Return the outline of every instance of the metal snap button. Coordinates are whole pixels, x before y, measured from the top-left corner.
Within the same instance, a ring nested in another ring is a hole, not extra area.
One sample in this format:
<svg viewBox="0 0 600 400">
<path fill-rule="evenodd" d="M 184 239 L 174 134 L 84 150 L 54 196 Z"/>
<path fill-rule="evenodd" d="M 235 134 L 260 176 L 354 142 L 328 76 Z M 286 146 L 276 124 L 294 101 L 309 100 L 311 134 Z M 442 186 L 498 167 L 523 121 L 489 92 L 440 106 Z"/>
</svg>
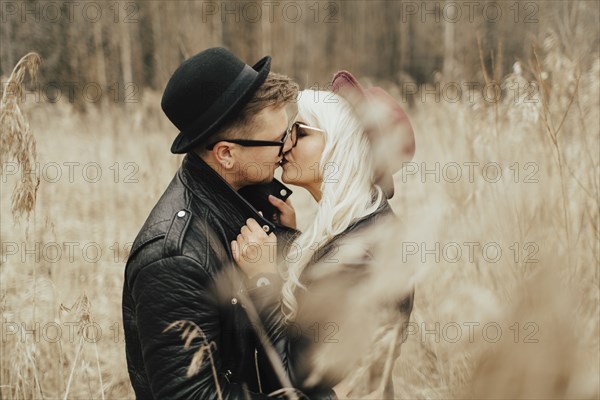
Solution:
<svg viewBox="0 0 600 400">
<path fill-rule="evenodd" d="M 265 277 L 262 277 L 257 280 L 256 285 L 258 287 L 269 285 L 271 283 L 269 279 Z"/>
<path fill-rule="evenodd" d="M 280 195 L 285 196 L 287 193 L 288 192 L 284 189 L 281 189 L 280 194 Z"/>
<path fill-rule="evenodd" d="M 262 228 L 265 232 L 269 232 L 269 228 L 270 229 L 268 225 L 263 225 Z"/>
<path fill-rule="evenodd" d="M 186 212 L 182 210 L 178 212 L 177 214 L 178 218 L 179 216 L 180 218 L 185 216 L 186 214 Z"/>
<path fill-rule="evenodd" d="M 238 302 L 237 297 L 236 299 L 235 297 L 231 299 L 231 303 L 232 305 L 236 305 Z"/>
</svg>

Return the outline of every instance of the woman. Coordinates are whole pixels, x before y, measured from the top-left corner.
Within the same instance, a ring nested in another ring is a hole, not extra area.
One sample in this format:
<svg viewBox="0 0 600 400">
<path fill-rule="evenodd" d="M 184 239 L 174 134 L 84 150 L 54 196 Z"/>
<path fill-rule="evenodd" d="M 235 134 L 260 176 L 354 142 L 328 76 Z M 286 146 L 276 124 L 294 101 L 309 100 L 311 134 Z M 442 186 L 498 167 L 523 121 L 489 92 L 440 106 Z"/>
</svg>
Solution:
<svg viewBox="0 0 600 400">
<path fill-rule="evenodd" d="M 350 305 L 355 304 L 357 295 L 369 279 L 374 261 L 369 247 L 363 244 L 356 245 L 355 240 L 367 235 L 369 228 L 392 218 L 393 214 L 387 200 L 393 193 L 393 185 L 390 189 L 391 174 L 374 161 L 373 151 L 382 126 L 381 121 L 374 125 L 362 116 L 364 105 L 376 106 L 391 111 L 395 125 L 408 123 L 405 114 L 398 120 L 399 105 L 388 96 L 383 101 L 379 90 L 379 103 L 372 97 L 374 92 L 365 91 L 349 72 L 342 71 L 334 76 L 333 92 L 305 90 L 299 94 L 298 115 L 291 131 L 292 149 L 286 153 L 282 165 L 284 182 L 305 188 L 319 204 L 316 217 L 308 229 L 297 236 L 289 247 L 284 274 L 286 279 L 282 292 L 282 308 L 288 322 L 298 337 L 290 341 L 288 349 L 289 371 L 294 384 L 312 398 L 328 392 L 335 386 L 339 396 L 346 390 L 340 383 L 363 357 L 342 347 L 365 348 L 365 337 L 352 332 L 360 320 L 351 316 Z M 273 260 L 262 259 L 257 263 L 255 253 L 247 260 L 244 256 L 244 250 L 263 245 L 274 237 L 261 233 L 254 221 L 249 221 L 232 244 L 232 251 L 239 266 L 249 275 L 277 270 Z M 395 310 L 394 323 L 407 322 L 412 308 L 413 293 L 403 294 L 384 306 Z M 287 222 L 288 226 L 295 227 L 294 212 L 290 205 L 274 198 L 269 199 L 282 212 L 281 220 Z M 374 365 L 372 386 L 379 384 L 385 358 L 371 361 Z M 403 144 L 411 158 L 414 151 L 412 129 L 402 131 L 405 136 Z M 391 373 L 386 378 L 389 393 L 391 389 Z M 399 344 L 393 348 L 393 357 L 398 356 Z M 318 336 L 327 336 L 319 341 Z"/>
</svg>

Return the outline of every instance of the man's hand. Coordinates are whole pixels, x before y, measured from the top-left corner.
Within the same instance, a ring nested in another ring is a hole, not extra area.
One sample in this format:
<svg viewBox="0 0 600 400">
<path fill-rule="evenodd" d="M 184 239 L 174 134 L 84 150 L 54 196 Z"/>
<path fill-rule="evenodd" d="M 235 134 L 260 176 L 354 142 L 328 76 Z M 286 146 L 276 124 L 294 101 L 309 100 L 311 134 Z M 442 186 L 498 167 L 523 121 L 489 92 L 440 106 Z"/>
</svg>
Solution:
<svg viewBox="0 0 600 400">
<path fill-rule="evenodd" d="M 250 218 L 242 228 L 236 240 L 231 242 L 231 248 L 234 259 L 247 276 L 251 278 L 257 274 L 262 273 L 270 273 L 277 272 L 276 263 L 277 245 L 276 236 L 273 232 L 267 235 L 259 224 L 254 219 Z"/>
<path fill-rule="evenodd" d="M 290 228 L 296 229 L 296 218 L 295 211 L 289 198 L 284 202 L 284 201 L 272 195 L 269 195 L 268 199 L 270 203 L 278 209 L 280 213 L 280 220 L 281 224 Z"/>
</svg>

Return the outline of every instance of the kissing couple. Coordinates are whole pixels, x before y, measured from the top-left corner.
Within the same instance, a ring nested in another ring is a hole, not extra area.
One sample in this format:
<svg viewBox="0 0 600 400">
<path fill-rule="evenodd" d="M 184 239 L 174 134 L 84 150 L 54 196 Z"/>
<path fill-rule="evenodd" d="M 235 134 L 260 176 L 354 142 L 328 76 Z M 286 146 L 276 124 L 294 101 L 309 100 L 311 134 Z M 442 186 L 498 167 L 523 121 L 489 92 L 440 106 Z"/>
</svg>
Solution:
<svg viewBox="0 0 600 400">
<path fill-rule="evenodd" d="M 329 91 L 302 90 L 287 76 L 270 71 L 271 57 L 266 55 L 251 67 L 225 48 L 209 48 L 183 62 L 173 73 L 164 91 L 160 107 L 180 132 L 171 145 L 171 153 L 186 154 L 178 171 L 150 213 L 135 240 L 125 268 L 122 305 L 128 372 L 137 399 L 247 399 L 292 398 L 328 399 L 375 395 L 393 398 L 392 369 L 406 335 L 405 329 L 413 307 L 414 291 L 409 284 L 368 297 L 375 272 L 383 269 L 370 242 L 374 228 L 386 226 L 396 218 L 387 200 L 395 193 L 391 174 L 415 154 L 413 130 L 401 106 L 381 88 L 364 89 L 347 70 L 336 73 Z M 297 230 L 296 214 L 289 197 L 293 190 L 284 184 L 306 189 L 317 204 L 316 214 L 303 231 Z M 282 182 L 273 178 L 280 167 Z"/>
</svg>

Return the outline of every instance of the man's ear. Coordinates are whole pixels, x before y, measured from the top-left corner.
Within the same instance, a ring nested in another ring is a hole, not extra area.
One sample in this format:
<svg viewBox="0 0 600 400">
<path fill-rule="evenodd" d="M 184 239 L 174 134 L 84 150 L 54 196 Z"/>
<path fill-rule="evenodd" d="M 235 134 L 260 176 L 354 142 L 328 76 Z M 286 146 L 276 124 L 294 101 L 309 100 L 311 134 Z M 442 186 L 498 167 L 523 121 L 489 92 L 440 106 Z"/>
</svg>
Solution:
<svg viewBox="0 0 600 400">
<path fill-rule="evenodd" d="M 231 143 L 225 142 L 223 141 L 216 144 L 211 151 L 216 161 L 219 163 L 220 167 L 226 170 L 230 170 L 234 168 L 235 164 L 235 152 L 232 148 Z"/>
</svg>

